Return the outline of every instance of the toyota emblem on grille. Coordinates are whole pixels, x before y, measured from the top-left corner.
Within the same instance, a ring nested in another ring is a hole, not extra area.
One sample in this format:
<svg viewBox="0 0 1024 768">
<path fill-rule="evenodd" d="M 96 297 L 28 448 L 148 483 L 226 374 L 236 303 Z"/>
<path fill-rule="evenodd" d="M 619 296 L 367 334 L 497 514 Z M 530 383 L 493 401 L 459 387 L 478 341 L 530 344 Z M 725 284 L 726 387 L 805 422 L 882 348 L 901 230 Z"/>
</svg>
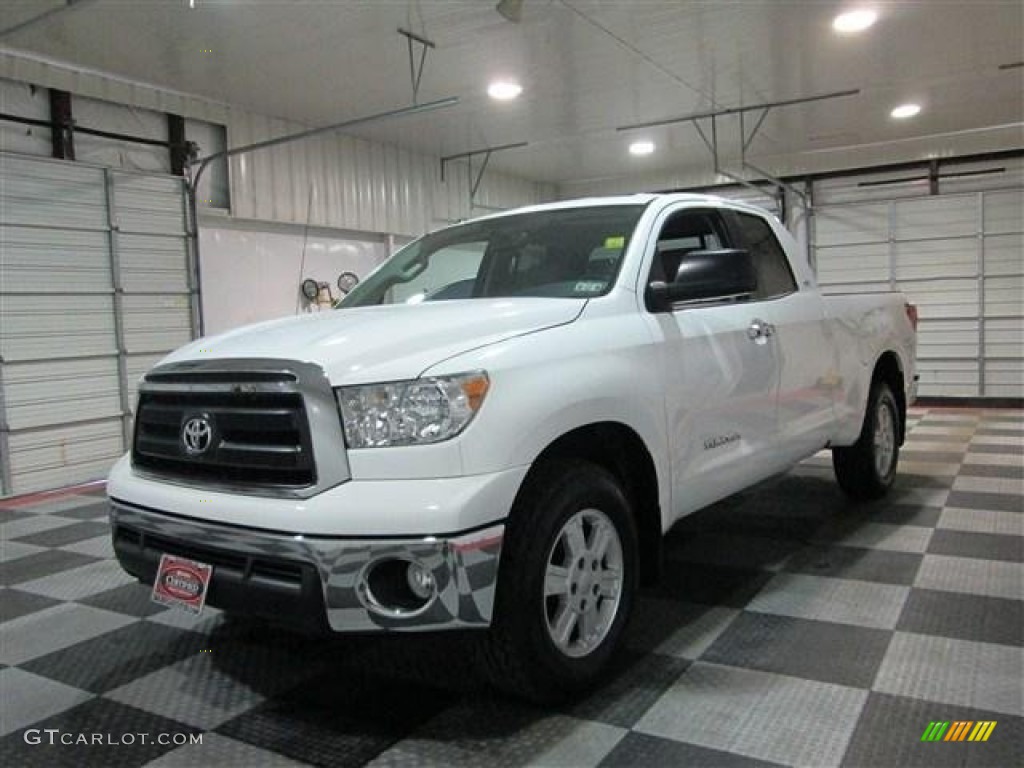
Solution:
<svg viewBox="0 0 1024 768">
<path fill-rule="evenodd" d="M 186 453 L 193 456 L 201 455 L 209 449 L 213 441 L 214 428 L 210 418 L 206 415 L 199 415 L 188 419 L 184 422 L 181 432 L 181 441 Z"/>
</svg>

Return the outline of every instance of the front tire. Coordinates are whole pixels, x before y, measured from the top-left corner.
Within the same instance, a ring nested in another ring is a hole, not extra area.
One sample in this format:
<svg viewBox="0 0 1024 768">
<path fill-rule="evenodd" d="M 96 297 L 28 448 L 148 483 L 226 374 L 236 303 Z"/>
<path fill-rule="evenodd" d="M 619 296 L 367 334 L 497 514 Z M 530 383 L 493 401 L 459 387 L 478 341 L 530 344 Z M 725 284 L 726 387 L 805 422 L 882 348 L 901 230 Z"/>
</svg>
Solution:
<svg viewBox="0 0 1024 768">
<path fill-rule="evenodd" d="M 833 465 L 838 483 L 847 495 L 858 500 L 871 500 L 880 498 L 886 494 L 894 482 L 898 465 L 900 418 L 899 407 L 889 385 L 883 382 L 876 382 L 872 387 L 861 433 L 857 442 L 851 447 L 833 448 Z"/>
<path fill-rule="evenodd" d="M 538 702 L 548 703 L 566 698 L 592 686 L 605 671 L 630 614 L 637 581 L 637 534 L 629 502 L 617 479 L 603 468 L 581 461 L 557 461 L 540 468 L 517 498 L 508 524 L 501 559 L 493 622 L 483 653 L 484 669 L 492 683 L 504 691 Z"/>
</svg>

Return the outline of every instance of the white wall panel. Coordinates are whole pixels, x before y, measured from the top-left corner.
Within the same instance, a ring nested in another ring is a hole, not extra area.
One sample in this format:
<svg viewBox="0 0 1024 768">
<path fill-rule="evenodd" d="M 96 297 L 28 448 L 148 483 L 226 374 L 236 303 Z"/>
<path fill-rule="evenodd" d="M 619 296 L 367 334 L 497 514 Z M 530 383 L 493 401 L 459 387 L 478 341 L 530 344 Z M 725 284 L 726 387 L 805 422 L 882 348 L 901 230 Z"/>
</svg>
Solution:
<svg viewBox="0 0 1024 768">
<path fill-rule="evenodd" d="M 50 112 L 48 90 L 34 85 L 0 78 L 0 103 L 4 112 L 38 120 L 50 120 Z M 48 156 L 51 152 L 51 133 L 48 127 L 26 125 L 0 120 L 0 151 L 15 152 L 34 155 Z"/>
<path fill-rule="evenodd" d="M 305 303 L 301 298 L 300 285 L 305 277 L 329 283 L 335 296 L 339 295 L 336 286 L 337 276 L 344 271 L 352 271 L 362 279 L 388 256 L 385 240 L 318 228 L 309 229 L 288 225 L 273 226 L 259 222 L 220 221 L 212 218 L 201 222 L 200 236 L 203 315 L 207 335 L 219 333 L 241 325 L 304 311 Z"/>
<path fill-rule="evenodd" d="M 0 225 L 0 284 L 4 293 L 108 293 L 111 289 L 111 271 L 108 233 L 97 231 L 67 231 L 40 228 Z"/>
<path fill-rule="evenodd" d="M 233 157 L 230 161 L 232 214 L 239 218 L 303 224 L 380 234 L 420 235 L 443 224 L 482 214 L 496 208 L 511 208 L 555 198 L 555 188 L 488 171 L 485 175 L 474 201 L 477 207 L 470 211 L 468 172 L 466 163 L 449 163 L 443 183 L 440 177 L 440 158 L 412 153 L 394 146 L 338 134 L 334 134 Z M 305 130 L 305 126 L 233 109 L 227 122 L 229 146 L 236 147 Z"/>
<path fill-rule="evenodd" d="M 0 493 L 22 493 L 101 477 L 125 447 L 126 418 L 135 388 L 128 375 L 137 374 L 139 361 L 149 362 L 188 341 L 192 335 L 182 180 L 106 170 L 83 164 L 0 154 L 0 341 L 4 408 L 8 430 L 0 436 L 0 443 L 7 441 L 2 460 L 13 482 Z"/>
<path fill-rule="evenodd" d="M 977 235 L 979 226 L 978 195 L 951 195 L 949 196 L 933 196 L 921 199 L 909 200 L 901 200 L 894 203 L 894 238 L 901 240 L 913 240 L 931 238 L 945 238 Z"/>
<path fill-rule="evenodd" d="M 108 418 L 117 419 L 121 412 L 117 364 L 113 357 L 99 357 L 89 359 L 49 360 L 6 365 L 4 371 L 5 403 L 9 425 L 12 431 Z M 76 393 L 76 397 L 69 397 L 69 393 Z"/>
<path fill-rule="evenodd" d="M 1023 163 L 1016 161 L 989 161 L 968 167 L 950 166 L 966 176 L 940 177 L 940 189 L 957 192 L 901 200 L 890 185 L 870 185 L 870 176 L 815 182 L 815 200 L 846 201 L 818 207 L 814 219 L 814 240 L 819 280 L 826 293 L 864 290 L 874 274 L 877 287 L 882 288 L 891 269 L 897 285 L 919 309 L 919 358 L 922 395 L 955 396 L 1024 397 L 1024 273 L 1024 189 L 1004 185 L 1024 180 Z M 885 199 L 866 203 L 871 193 Z"/>
<path fill-rule="evenodd" d="M 105 476 L 114 462 L 123 452 L 122 428 L 120 418 L 92 423 L 66 425 L 58 428 L 13 432 L 10 439 L 12 473 L 15 479 L 14 492 L 24 493 L 60 487 L 73 483 Z"/>
</svg>

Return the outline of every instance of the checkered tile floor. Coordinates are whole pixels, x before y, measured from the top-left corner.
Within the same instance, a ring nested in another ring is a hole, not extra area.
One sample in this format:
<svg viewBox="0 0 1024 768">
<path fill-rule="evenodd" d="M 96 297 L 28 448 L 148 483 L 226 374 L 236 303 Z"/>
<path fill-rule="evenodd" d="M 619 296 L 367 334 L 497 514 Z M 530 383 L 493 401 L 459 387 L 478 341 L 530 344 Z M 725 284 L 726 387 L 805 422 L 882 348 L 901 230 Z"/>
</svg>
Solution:
<svg viewBox="0 0 1024 768">
<path fill-rule="evenodd" d="M 0 760 L 6 766 L 365 765 L 805 765 L 1024 766 L 1024 637 L 1024 412 L 915 409 L 895 491 L 884 503 L 854 508 L 837 491 L 824 453 L 788 474 L 689 518 L 670 534 L 665 579 L 642 596 L 614 677 L 590 697 L 555 712 L 511 702 L 480 686 L 469 673 L 465 636 L 308 639 L 225 619 L 212 610 L 197 620 L 155 604 L 111 559 L 105 504 L 98 492 L 0 511 L 2 538 L 0 621 Z M 997 721 L 987 743 L 921 743 L 922 731 L 933 721 Z M 46 729 L 57 729 L 56 739 L 95 734 L 114 744 L 46 744 Z M 158 744 L 159 734 L 203 734 L 202 745 Z"/>
</svg>

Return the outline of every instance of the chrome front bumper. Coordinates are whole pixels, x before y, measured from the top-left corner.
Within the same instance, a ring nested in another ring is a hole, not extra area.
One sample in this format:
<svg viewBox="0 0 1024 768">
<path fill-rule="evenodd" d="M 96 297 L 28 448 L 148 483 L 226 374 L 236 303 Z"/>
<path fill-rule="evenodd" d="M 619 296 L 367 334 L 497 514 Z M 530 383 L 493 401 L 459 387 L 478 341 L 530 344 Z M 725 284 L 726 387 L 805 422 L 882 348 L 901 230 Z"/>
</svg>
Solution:
<svg viewBox="0 0 1024 768">
<path fill-rule="evenodd" d="M 150 582 L 161 553 L 169 552 L 212 564 L 214 571 L 208 599 L 210 605 L 268 616 L 267 604 L 284 605 L 279 616 L 268 615 L 288 621 L 289 611 L 322 612 L 322 616 L 303 616 L 314 621 L 324 619 L 331 630 L 339 632 L 395 631 L 421 631 L 490 626 L 504 526 L 500 524 L 450 536 L 378 539 L 310 537 L 224 525 L 159 512 L 111 499 L 111 519 L 115 551 L 125 570 Z M 393 560 L 418 563 L 433 575 L 434 591 L 425 604 L 412 610 L 388 608 L 368 586 L 368 575 L 376 565 Z M 243 603 L 252 601 L 252 612 Z"/>
</svg>

